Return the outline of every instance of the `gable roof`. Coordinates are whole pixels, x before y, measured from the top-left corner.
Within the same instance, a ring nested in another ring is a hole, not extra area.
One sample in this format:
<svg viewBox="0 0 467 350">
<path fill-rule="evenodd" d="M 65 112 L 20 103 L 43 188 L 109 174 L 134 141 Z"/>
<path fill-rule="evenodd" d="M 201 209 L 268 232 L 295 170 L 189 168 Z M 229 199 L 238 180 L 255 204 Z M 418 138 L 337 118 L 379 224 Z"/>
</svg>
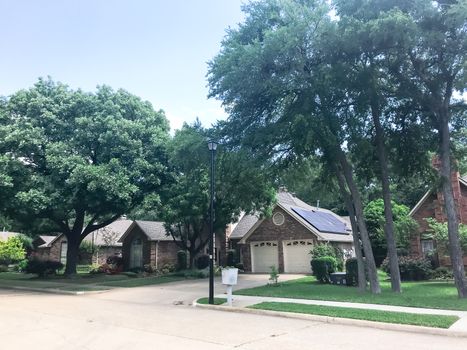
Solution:
<svg viewBox="0 0 467 350">
<path fill-rule="evenodd" d="M 409 213 L 410 216 L 413 216 L 424 203 L 428 198 L 434 191 L 433 189 L 429 189 L 422 197 L 412 209 Z M 464 186 L 467 187 L 467 176 L 463 176 L 465 177 L 459 177 L 459 183 Z"/>
<path fill-rule="evenodd" d="M 102 228 L 92 232 L 83 239 L 83 241 L 86 241 L 98 246 L 121 246 L 122 244 L 119 240 L 130 226 L 133 221 L 124 219 L 119 219 L 106 226 Z"/>
<path fill-rule="evenodd" d="M 148 238 L 151 241 L 172 241 L 173 239 L 171 235 L 167 232 L 164 226 L 164 222 L 135 220 L 127 229 L 124 234 L 120 237 L 119 241 L 121 244 L 126 237 L 127 237 L 134 227 L 138 226 L 141 230 Z"/>
<path fill-rule="evenodd" d="M 37 244 L 37 247 L 35 248 L 46 248 L 50 247 L 53 242 L 59 235 L 58 236 L 46 235 L 39 235 L 34 241 L 35 244 Z"/>
<path fill-rule="evenodd" d="M 316 236 L 318 240 L 322 241 L 337 242 L 352 242 L 353 240 L 350 227 L 343 218 L 329 210 L 311 206 L 301 200 L 290 193 L 285 191 L 280 191 L 277 195 L 277 206 L 284 210 L 288 214 Z M 338 233 L 340 234 L 321 231 L 306 220 L 295 211 L 292 209 L 297 208 L 309 211 L 326 213 L 345 225 L 346 230 L 346 234 Z M 236 239 L 240 239 L 240 243 L 245 243 L 246 239 L 253 233 L 263 220 L 259 219 L 259 217 L 254 215 L 245 215 L 232 233 L 231 238 Z"/>
</svg>

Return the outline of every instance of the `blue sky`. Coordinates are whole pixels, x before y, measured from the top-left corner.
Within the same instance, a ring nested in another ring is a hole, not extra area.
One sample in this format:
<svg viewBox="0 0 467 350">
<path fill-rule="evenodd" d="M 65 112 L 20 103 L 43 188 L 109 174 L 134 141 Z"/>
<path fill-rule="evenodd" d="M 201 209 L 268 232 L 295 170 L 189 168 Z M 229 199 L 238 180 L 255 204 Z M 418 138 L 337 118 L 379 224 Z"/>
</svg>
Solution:
<svg viewBox="0 0 467 350">
<path fill-rule="evenodd" d="M 0 95 L 9 95 L 20 89 L 32 86 L 38 77 L 50 76 L 55 80 L 68 84 L 71 88 L 81 88 L 87 91 L 93 91 L 97 85 L 106 84 L 116 88 L 122 88 L 151 102 L 156 109 L 164 109 L 173 129 L 179 128 L 184 121 L 191 122 L 197 117 L 207 126 L 216 120 L 226 117 L 219 101 L 206 99 L 208 91 L 206 84 L 207 62 L 220 50 L 220 43 L 228 26 L 234 27 L 244 18 L 241 9 L 242 0 L 125 0 L 34 1 L 10 0 L 0 0 L 0 45 L 2 54 L 0 60 Z"/>
</svg>

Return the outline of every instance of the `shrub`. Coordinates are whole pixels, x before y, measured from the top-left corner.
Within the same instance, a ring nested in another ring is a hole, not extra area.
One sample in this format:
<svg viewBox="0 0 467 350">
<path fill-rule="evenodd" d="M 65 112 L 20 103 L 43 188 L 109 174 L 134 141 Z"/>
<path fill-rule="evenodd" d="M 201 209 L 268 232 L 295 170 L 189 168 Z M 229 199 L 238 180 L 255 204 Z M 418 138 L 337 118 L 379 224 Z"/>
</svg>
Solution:
<svg viewBox="0 0 467 350">
<path fill-rule="evenodd" d="M 18 237 L 12 236 L 14 237 L 10 237 L 5 241 L 0 241 L 0 262 L 6 265 L 23 260 L 26 256 L 26 252 L 24 248 L 22 240 Z"/>
<path fill-rule="evenodd" d="M 226 259 L 226 266 L 229 266 L 234 267 L 237 263 L 237 251 L 234 249 L 230 249 L 225 253 L 227 254 Z"/>
<path fill-rule="evenodd" d="M 357 286 L 358 284 L 358 263 L 356 258 L 351 258 L 347 259 L 345 264 L 346 274 L 346 284 L 349 286 Z"/>
<path fill-rule="evenodd" d="M 277 285 L 279 276 L 280 276 L 276 267 L 277 266 L 272 265 L 271 267 L 270 265 L 270 270 L 271 270 L 270 274 L 269 281 L 271 281 L 271 284 L 276 285 Z"/>
<path fill-rule="evenodd" d="M 175 265 L 170 263 L 165 263 L 167 264 L 164 264 L 159 268 L 157 272 L 162 275 L 168 274 L 174 272 L 176 269 Z"/>
<path fill-rule="evenodd" d="M 206 268 L 209 266 L 210 260 L 209 255 L 205 254 L 201 255 L 196 259 L 196 267 L 201 270 Z"/>
<path fill-rule="evenodd" d="M 7 265 L 0 265 L 0 273 L 4 272 L 8 272 L 9 270 Z"/>
<path fill-rule="evenodd" d="M 17 267 L 18 267 L 18 271 L 23 272 L 25 271 L 28 265 L 28 260 L 26 259 L 19 261 Z"/>
<path fill-rule="evenodd" d="M 177 269 L 178 271 L 183 270 L 187 268 L 187 255 L 186 251 L 182 250 L 178 250 L 180 251 L 177 251 Z"/>
<path fill-rule="evenodd" d="M 314 245 L 310 252 L 313 259 L 324 257 L 332 257 L 336 259 L 337 265 L 336 270 L 343 270 L 344 266 L 344 255 L 342 250 L 327 243 L 322 243 L 320 244 Z"/>
<path fill-rule="evenodd" d="M 454 279 L 453 271 L 449 269 L 446 267 L 437 267 L 432 273 L 431 278 L 435 279 L 442 280 Z"/>
<path fill-rule="evenodd" d="M 27 265 L 24 271 L 27 273 L 36 274 L 40 277 L 44 277 L 57 274 L 58 270 L 62 269 L 64 265 L 60 262 L 57 261 L 32 259 L 28 261 Z"/>
<path fill-rule="evenodd" d="M 313 274 L 317 279 L 320 283 L 330 283 L 330 274 L 336 271 L 337 267 L 337 259 L 332 256 L 325 256 L 323 257 L 315 258 L 311 260 L 311 266 Z"/>
<path fill-rule="evenodd" d="M 401 280 L 408 281 L 427 280 L 431 277 L 432 271 L 431 265 L 430 261 L 424 258 L 404 257 L 399 257 L 399 265 Z M 390 274 L 390 270 L 389 261 L 387 257 L 383 262 L 381 266 L 382 270 Z"/>
</svg>

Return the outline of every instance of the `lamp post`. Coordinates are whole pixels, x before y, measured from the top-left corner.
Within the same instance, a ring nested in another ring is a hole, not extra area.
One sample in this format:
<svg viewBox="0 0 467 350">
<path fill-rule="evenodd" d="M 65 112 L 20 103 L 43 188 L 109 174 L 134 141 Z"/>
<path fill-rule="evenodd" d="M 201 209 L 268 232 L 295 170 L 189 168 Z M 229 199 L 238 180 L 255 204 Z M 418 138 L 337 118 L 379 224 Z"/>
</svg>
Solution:
<svg viewBox="0 0 467 350">
<path fill-rule="evenodd" d="M 210 229 L 209 252 L 210 256 L 209 275 L 209 304 L 214 304 L 214 243 L 215 239 L 214 234 L 214 228 L 213 224 L 214 218 L 214 190 L 215 168 L 214 163 L 216 148 L 217 150 L 217 143 L 211 139 L 208 143 L 208 148 L 210 152 L 211 156 L 211 160 L 210 164 L 211 168 L 210 197 Z"/>
</svg>

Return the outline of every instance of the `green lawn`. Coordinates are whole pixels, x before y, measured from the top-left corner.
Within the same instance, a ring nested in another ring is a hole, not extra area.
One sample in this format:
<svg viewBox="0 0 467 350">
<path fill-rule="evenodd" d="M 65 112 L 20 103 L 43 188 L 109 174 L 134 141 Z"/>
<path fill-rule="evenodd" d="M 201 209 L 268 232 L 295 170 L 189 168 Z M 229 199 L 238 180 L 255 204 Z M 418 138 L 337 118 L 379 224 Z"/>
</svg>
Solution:
<svg viewBox="0 0 467 350">
<path fill-rule="evenodd" d="M 369 292 L 361 293 L 354 287 L 338 286 L 318 283 L 314 277 L 307 277 L 280 283 L 276 286 L 264 286 L 236 291 L 234 294 L 242 295 L 292 298 L 352 302 L 416 307 L 458 310 L 467 310 L 467 299 L 459 299 L 453 282 L 440 282 L 436 281 L 418 282 L 404 282 L 402 285 L 403 292 L 399 295 L 390 291 L 390 283 L 386 281 L 381 282 L 382 294 L 378 295 L 373 295 Z"/>
<path fill-rule="evenodd" d="M 91 274 L 85 273 L 79 274 L 73 278 L 64 278 L 63 275 L 52 276 L 45 278 L 38 278 L 36 275 L 10 272 L 0 273 L 0 287 L 25 287 L 32 288 L 55 289 L 67 291 L 87 291 L 106 290 L 118 287 L 135 287 L 158 284 L 171 282 L 185 280 L 185 276 L 173 276 L 173 275 L 154 277 L 132 277 L 122 274 L 113 275 L 97 274 Z"/>
<path fill-rule="evenodd" d="M 348 308 L 337 307 L 316 305 L 309 305 L 294 303 L 264 302 L 247 307 L 257 309 L 277 311 L 316 315 L 364 320 L 390 323 L 405 324 L 441 328 L 448 328 L 460 318 L 456 316 L 432 315 L 425 315 L 397 312 Z"/>
<path fill-rule="evenodd" d="M 214 305 L 219 305 L 223 304 L 228 300 L 225 298 L 214 298 Z M 197 303 L 202 304 L 208 304 L 209 299 L 207 298 L 201 298 L 197 300 Z"/>
</svg>

